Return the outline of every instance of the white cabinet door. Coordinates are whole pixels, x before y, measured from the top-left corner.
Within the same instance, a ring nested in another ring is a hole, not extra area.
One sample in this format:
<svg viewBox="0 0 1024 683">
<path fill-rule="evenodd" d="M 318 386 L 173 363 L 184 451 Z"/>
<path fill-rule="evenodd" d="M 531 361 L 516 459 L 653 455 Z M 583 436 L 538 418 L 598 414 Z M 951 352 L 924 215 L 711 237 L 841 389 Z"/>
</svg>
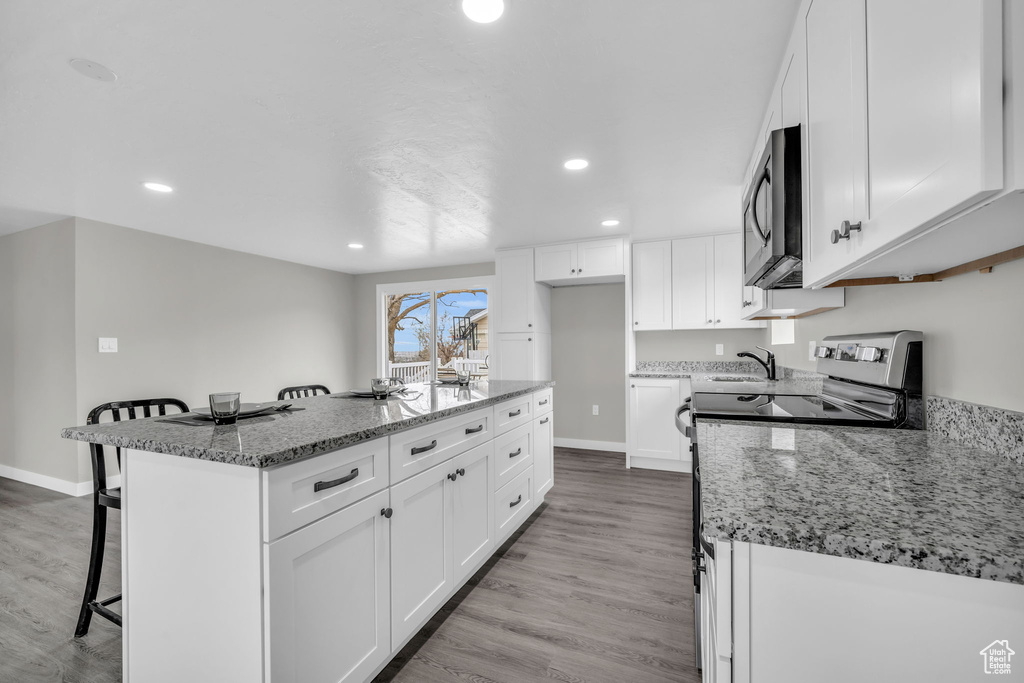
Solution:
<svg viewBox="0 0 1024 683">
<path fill-rule="evenodd" d="M 541 282 L 562 280 L 576 277 L 578 268 L 577 263 L 577 244 L 563 244 L 540 247 L 535 248 L 536 267 L 535 274 L 537 281 Z"/>
<path fill-rule="evenodd" d="M 675 425 L 675 411 L 681 406 L 679 380 L 671 379 L 658 379 L 630 378 L 630 423 L 631 457 L 654 458 L 681 462 L 681 450 L 680 434 Z"/>
<path fill-rule="evenodd" d="M 632 298 L 633 302 L 634 330 L 664 330 L 672 328 L 672 242 L 666 241 L 641 243 L 632 245 Z"/>
<path fill-rule="evenodd" d="M 624 274 L 624 247 L 622 238 L 606 239 L 587 242 L 582 242 L 577 245 L 577 276 L 586 278 L 591 277 L 600 277 Z"/>
<path fill-rule="evenodd" d="M 804 18 L 806 27 L 808 160 L 806 173 L 809 198 L 804 219 L 803 266 L 805 286 L 822 280 L 856 258 L 858 239 L 845 240 L 833 245 L 829 235 L 845 220 L 854 223 L 866 219 L 866 184 L 867 128 L 865 106 L 866 95 L 865 8 L 863 0 L 811 0 Z"/>
<path fill-rule="evenodd" d="M 741 234 L 737 233 L 714 236 L 714 328 L 752 328 L 762 326 L 763 322 L 743 320 L 744 310 L 744 292 Z"/>
<path fill-rule="evenodd" d="M 944 0 L 941 12 L 929 0 L 867 0 L 866 21 L 867 47 L 868 215 L 861 231 L 850 238 L 865 256 L 991 194 L 1002 187 L 1003 112 L 1001 3 L 972 0 Z"/>
<path fill-rule="evenodd" d="M 389 493 L 384 491 L 351 505 L 265 547 L 267 574 L 266 578 L 267 622 L 271 679 L 276 682 L 360 683 L 368 679 L 373 670 L 391 655 L 389 572 L 390 562 L 389 522 L 380 512 L 388 507 Z"/>
<path fill-rule="evenodd" d="M 672 240 L 672 329 L 709 329 L 713 327 L 713 312 L 714 300 L 712 271 L 714 242 L 712 237 L 702 237 Z"/>
<path fill-rule="evenodd" d="M 453 470 L 446 462 L 391 487 L 391 506 L 393 510 L 391 521 L 391 544 L 392 576 L 391 580 L 392 642 L 397 645 L 417 630 L 442 603 L 455 585 L 453 562 L 452 525 L 448 488 L 448 474 Z"/>
<path fill-rule="evenodd" d="M 457 477 L 451 484 L 454 566 L 456 584 L 460 583 L 481 564 L 494 548 L 495 539 L 493 499 L 494 495 L 493 446 L 492 442 L 455 457 L 446 467 Z"/>
<path fill-rule="evenodd" d="M 499 366 L 498 379 L 507 380 L 526 380 L 535 379 L 537 341 L 539 336 L 532 333 L 519 333 L 515 334 L 497 334 L 497 358 Z"/>
<path fill-rule="evenodd" d="M 533 249 L 518 249 L 520 250 L 500 251 L 496 253 L 496 280 L 497 286 L 495 308 L 497 315 L 496 333 L 512 332 L 527 332 L 532 330 L 535 322 L 534 298 L 530 295 L 534 287 L 534 258 Z"/>
<path fill-rule="evenodd" d="M 553 413 L 548 413 L 534 419 L 534 471 L 536 494 L 537 501 L 541 501 L 546 493 L 553 487 Z"/>
</svg>

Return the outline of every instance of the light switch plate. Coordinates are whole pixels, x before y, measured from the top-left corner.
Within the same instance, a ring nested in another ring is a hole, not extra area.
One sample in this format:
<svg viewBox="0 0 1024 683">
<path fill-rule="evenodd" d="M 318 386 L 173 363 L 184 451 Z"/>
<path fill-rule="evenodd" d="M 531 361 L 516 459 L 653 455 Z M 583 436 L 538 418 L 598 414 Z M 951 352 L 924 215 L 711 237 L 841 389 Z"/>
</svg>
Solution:
<svg viewBox="0 0 1024 683">
<path fill-rule="evenodd" d="M 592 414 L 595 416 L 599 415 L 599 406 L 595 404 L 595 405 L 592 406 Z"/>
<path fill-rule="evenodd" d="M 811 340 L 813 341 L 809 341 L 808 356 L 810 361 L 815 361 L 816 341 Z"/>
<path fill-rule="evenodd" d="M 716 344 L 716 355 L 720 356 L 724 355 L 724 345 L 722 344 Z"/>
<path fill-rule="evenodd" d="M 101 353 L 117 353 L 118 349 L 118 342 L 117 338 L 98 338 L 98 351 Z"/>
</svg>

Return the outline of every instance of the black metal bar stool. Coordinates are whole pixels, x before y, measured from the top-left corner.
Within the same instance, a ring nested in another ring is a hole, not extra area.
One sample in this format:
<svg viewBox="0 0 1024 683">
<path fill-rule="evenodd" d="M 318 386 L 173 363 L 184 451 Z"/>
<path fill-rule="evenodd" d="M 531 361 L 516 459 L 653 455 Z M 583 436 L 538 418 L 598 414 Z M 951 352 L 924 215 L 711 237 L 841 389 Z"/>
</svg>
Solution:
<svg viewBox="0 0 1024 683">
<path fill-rule="evenodd" d="M 90 447 L 94 483 L 93 502 L 93 530 L 91 555 L 85 591 L 74 637 L 81 637 L 87 634 L 94 612 L 118 625 L 123 625 L 121 616 L 110 610 L 108 606 L 121 600 L 122 594 L 98 601 L 97 596 L 104 555 L 108 508 L 121 509 L 121 488 L 109 488 L 107 484 L 106 464 L 102 445 L 93 443 Z M 126 410 L 127 419 L 148 418 L 153 416 L 152 408 L 157 408 L 157 416 L 167 415 L 166 409 L 169 405 L 176 408 L 182 413 L 190 412 L 187 404 L 177 399 L 159 398 L 106 403 L 93 409 L 87 417 L 87 425 L 99 424 L 104 413 L 110 412 L 113 423 L 122 420 L 121 411 Z M 121 450 L 118 446 L 116 450 L 119 471 L 121 462 Z M 142 408 L 142 416 L 137 415 L 136 408 Z"/>
<path fill-rule="evenodd" d="M 331 394 L 330 390 L 326 386 L 320 385 L 303 385 L 301 386 L 287 387 L 279 391 L 278 396 L 278 400 L 293 399 L 315 396 L 319 393 L 326 394 Z"/>
</svg>

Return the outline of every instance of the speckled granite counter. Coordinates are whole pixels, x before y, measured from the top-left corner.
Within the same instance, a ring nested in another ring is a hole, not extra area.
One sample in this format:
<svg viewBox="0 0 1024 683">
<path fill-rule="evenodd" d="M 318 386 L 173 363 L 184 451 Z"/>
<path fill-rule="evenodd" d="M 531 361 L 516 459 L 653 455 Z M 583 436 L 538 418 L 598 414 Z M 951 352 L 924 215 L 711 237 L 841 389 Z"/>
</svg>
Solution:
<svg viewBox="0 0 1024 683">
<path fill-rule="evenodd" d="M 761 366 L 751 361 L 642 361 L 637 363 L 637 370 L 628 375 L 632 378 L 651 378 L 680 379 L 687 378 L 691 380 L 691 392 L 802 395 L 816 395 L 820 393 L 824 376 L 814 372 L 785 367 L 778 367 L 778 380 L 769 381 L 764 379 L 765 371 Z M 709 380 L 714 376 L 759 378 L 755 381 L 745 382 L 723 382 Z"/>
<path fill-rule="evenodd" d="M 782 426 L 710 420 L 698 424 L 699 455 L 705 536 L 833 555 L 1024 585 L 1024 469 L 1000 456 L 956 443 L 938 434 L 920 431 L 790 425 Z"/>
<path fill-rule="evenodd" d="M 231 426 L 194 426 L 173 422 L 174 417 L 144 419 L 97 425 L 67 428 L 61 431 L 63 438 L 253 467 L 267 467 L 314 455 L 418 426 L 430 422 L 492 405 L 511 398 L 553 386 L 553 382 L 495 380 L 475 383 L 468 387 L 411 385 L 407 397 L 394 396 L 385 401 L 336 395 L 277 402 L 292 403 L 306 410 L 289 413 L 278 413 L 242 420 Z"/>
</svg>

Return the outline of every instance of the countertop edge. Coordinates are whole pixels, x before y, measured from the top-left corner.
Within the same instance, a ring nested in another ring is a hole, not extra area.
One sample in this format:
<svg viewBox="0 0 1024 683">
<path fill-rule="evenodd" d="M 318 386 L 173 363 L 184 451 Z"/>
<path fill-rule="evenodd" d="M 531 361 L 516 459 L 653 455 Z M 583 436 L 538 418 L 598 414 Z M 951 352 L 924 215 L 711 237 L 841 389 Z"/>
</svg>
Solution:
<svg viewBox="0 0 1024 683">
<path fill-rule="evenodd" d="M 81 426 L 63 428 L 60 433 L 62 438 L 101 445 L 138 450 L 262 469 L 295 462 L 349 446 L 419 427 L 429 423 L 492 406 L 507 400 L 553 387 L 555 382 L 548 379 L 531 388 L 512 391 L 476 402 L 413 417 L 397 422 L 277 451 L 255 455 L 204 447 L 184 446 L 162 441 L 118 436 L 113 434 L 82 431 Z"/>
</svg>

